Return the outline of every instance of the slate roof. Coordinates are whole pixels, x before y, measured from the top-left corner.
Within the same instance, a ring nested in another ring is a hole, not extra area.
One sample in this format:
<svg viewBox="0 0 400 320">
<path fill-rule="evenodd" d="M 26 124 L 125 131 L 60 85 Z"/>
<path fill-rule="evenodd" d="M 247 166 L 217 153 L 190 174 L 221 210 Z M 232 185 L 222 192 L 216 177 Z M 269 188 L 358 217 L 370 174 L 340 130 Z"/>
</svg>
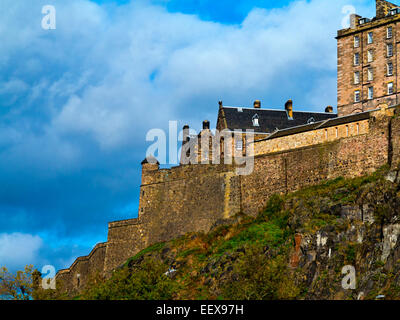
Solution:
<svg viewBox="0 0 400 320">
<path fill-rule="evenodd" d="M 333 113 L 311 112 L 306 112 L 294 111 L 292 120 L 289 119 L 285 110 L 278 110 L 249 108 L 227 107 L 223 107 L 223 111 L 225 116 L 227 127 L 230 130 L 240 129 L 244 130 L 248 129 L 252 129 L 256 132 L 271 133 L 275 131 L 297 126 L 304 125 L 311 122 L 316 122 L 334 118 L 338 115 Z M 253 119 L 257 114 L 259 126 L 253 126 Z"/>
</svg>

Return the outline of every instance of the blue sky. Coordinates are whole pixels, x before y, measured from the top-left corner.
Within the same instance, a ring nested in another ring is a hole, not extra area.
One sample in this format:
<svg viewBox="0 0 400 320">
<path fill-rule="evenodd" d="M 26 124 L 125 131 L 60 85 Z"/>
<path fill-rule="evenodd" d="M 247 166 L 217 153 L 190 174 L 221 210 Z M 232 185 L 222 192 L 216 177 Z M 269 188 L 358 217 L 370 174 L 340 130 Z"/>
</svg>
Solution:
<svg viewBox="0 0 400 320">
<path fill-rule="evenodd" d="M 190 0 L 91 1 L 87 0 L 0 0 L 0 264 L 16 269 L 30 262 L 39 267 L 49 263 L 58 268 L 66 267 L 79 255 L 88 254 L 93 246 L 107 239 L 107 221 L 136 217 L 137 213 L 141 169 L 140 164 L 149 145 L 145 140 L 146 134 L 152 128 L 167 129 L 169 120 L 177 120 L 180 127 L 187 122 L 197 130 L 205 118 L 215 126 L 219 99 L 226 105 L 250 106 L 255 99 L 261 99 L 263 107 L 282 108 L 286 100 L 293 98 L 295 109 L 323 111 L 326 105 L 336 105 L 336 30 L 341 28 L 344 6 L 353 5 L 360 14 L 372 17 L 374 13 L 374 0 L 337 1 L 325 0 L 296 1 Z M 53 4 L 57 11 L 57 30 L 41 29 L 42 5 Z"/>
</svg>

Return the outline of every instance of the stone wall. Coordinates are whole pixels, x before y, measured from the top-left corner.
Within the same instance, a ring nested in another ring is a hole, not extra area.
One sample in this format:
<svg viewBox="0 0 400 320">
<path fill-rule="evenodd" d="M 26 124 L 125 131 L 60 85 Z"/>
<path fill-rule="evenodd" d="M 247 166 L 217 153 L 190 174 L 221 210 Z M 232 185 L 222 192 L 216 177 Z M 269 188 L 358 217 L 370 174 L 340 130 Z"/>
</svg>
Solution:
<svg viewBox="0 0 400 320">
<path fill-rule="evenodd" d="M 108 275 L 116 268 L 143 249 L 156 243 L 167 241 L 190 232 L 208 232 L 215 223 L 232 217 L 240 211 L 240 177 L 234 174 L 234 167 L 225 165 L 190 165 L 158 170 L 158 164 L 143 164 L 142 183 L 140 193 L 139 218 L 113 222 L 109 223 L 107 243 L 96 246 L 88 257 L 79 257 L 70 268 L 58 272 L 57 281 L 61 280 L 69 292 L 76 292 L 85 285 L 90 274 L 98 270 Z"/>
<path fill-rule="evenodd" d="M 106 253 L 106 249 L 107 243 L 100 243 L 96 245 L 88 256 L 81 257 L 77 258 L 70 268 L 64 270 L 60 270 L 57 274 L 56 279 L 56 285 L 62 285 L 67 291 L 72 293 L 77 292 L 82 288 L 84 288 L 86 284 L 89 279 L 90 275 L 95 275 L 98 271 L 98 273 L 102 274 L 104 270 L 104 265 Z"/>
<path fill-rule="evenodd" d="M 275 193 L 285 193 L 297 190 L 302 187 L 319 183 L 325 180 L 341 176 L 346 177 L 353 177 L 370 173 L 388 162 L 389 141 L 389 118 L 384 113 L 376 112 L 366 123 L 362 123 L 360 133 L 352 135 L 339 134 L 337 138 L 328 139 L 324 142 L 320 142 L 326 135 L 317 131 L 309 134 L 315 134 L 316 145 L 308 145 L 307 139 L 303 140 L 307 133 L 301 133 L 298 140 L 296 135 L 290 136 L 292 140 L 303 141 L 305 146 L 297 148 L 263 154 L 260 150 L 269 150 L 275 147 L 275 143 L 268 140 L 256 142 L 256 154 L 254 171 L 252 175 L 242 177 L 242 208 L 244 213 L 255 216 L 265 205 L 269 197 Z M 280 148 L 285 149 L 285 141 L 281 140 Z"/>
<path fill-rule="evenodd" d="M 240 212 L 255 216 L 263 207 L 273 193 L 287 193 L 303 187 L 341 176 L 352 177 L 370 173 L 386 163 L 400 163 L 400 119 L 394 109 L 383 106 L 381 110 L 368 113 L 366 120 L 363 115 L 347 117 L 352 120 L 356 116 L 359 121 L 347 122 L 343 119 L 338 120 L 340 124 L 331 127 L 305 131 L 273 139 L 255 142 L 256 153 L 253 173 L 247 176 L 237 176 L 233 166 L 225 165 L 188 165 L 167 169 L 159 169 L 157 164 L 143 163 L 142 182 L 140 191 L 139 218 L 109 223 L 108 242 L 96 246 L 89 256 L 78 258 L 69 269 L 60 271 L 57 276 L 57 280 L 63 280 L 70 292 L 76 291 L 84 286 L 90 274 L 100 270 L 107 274 L 143 249 L 158 242 L 167 241 L 189 232 L 208 231 L 218 222 L 231 217 Z"/>
<path fill-rule="evenodd" d="M 254 155 L 260 155 L 294 149 L 302 147 L 311 146 L 327 142 L 330 142 L 344 138 L 366 134 L 369 130 L 369 120 L 362 120 L 329 127 L 302 132 L 294 135 L 289 135 L 272 139 L 261 140 L 254 143 Z"/>
</svg>

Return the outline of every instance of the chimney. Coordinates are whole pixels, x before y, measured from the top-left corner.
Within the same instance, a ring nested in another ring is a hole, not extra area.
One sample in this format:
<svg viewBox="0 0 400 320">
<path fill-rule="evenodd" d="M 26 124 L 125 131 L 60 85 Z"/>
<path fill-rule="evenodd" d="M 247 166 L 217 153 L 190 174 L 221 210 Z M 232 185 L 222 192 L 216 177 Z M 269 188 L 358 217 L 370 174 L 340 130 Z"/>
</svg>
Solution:
<svg viewBox="0 0 400 320">
<path fill-rule="evenodd" d="M 285 103 L 285 109 L 287 113 L 288 118 L 293 119 L 293 103 L 291 99 L 289 100 Z"/>
<path fill-rule="evenodd" d="M 325 113 L 333 113 L 333 107 L 331 106 L 327 106 L 325 109 Z"/>
<path fill-rule="evenodd" d="M 190 138 L 189 133 L 189 124 L 188 126 L 187 124 L 183 126 L 183 144 L 187 142 L 187 140 L 188 142 Z"/>
<path fill-rule="evenodd" d="M 210 129 L 210 122 L 208 120 L 204 120 L 206 121 L 203 121 L 203 130 Z"/>
<path fill-rule="evenodd" d="M 260 100 L 256 100 L 255 102 L 254 100 L 254 108 L 258 109 L 261 108 L 261 104 Z"/>
<path fill-rule="evenodd" d="M 362 17 L 356 14 L 351 14 L 350 17 L 350 27 L 351 29 L 355 29 L 358 25 L 359 24 L 358 21 Z"/>
</svg>

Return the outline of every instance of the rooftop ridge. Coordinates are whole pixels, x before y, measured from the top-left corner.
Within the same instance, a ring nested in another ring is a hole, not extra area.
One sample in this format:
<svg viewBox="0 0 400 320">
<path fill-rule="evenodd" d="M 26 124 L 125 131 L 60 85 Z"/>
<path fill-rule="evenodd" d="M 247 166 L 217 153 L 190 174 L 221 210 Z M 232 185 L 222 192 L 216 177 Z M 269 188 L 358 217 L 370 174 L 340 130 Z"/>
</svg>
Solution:
<svg viewBox="0 0 400 320">
<path fill-rule="evenodd" d="M 273 111 L 282 112 L 286 112 L 286 110 L 282 109 L 277 109 L 261 108 L 257 108 L 257 109 L 250 107 L 243 107 L 227 106 L 223 106 L 223 108 L 237 109 L 241 108 L 242 109 L 260 111 Z M 306 113 L 325 114 L 332 114 L 334 115 L 338 113 L 333 113 L 317 111 L 301 111 L 293 110 L 294 113 Z"/>
</svg>

